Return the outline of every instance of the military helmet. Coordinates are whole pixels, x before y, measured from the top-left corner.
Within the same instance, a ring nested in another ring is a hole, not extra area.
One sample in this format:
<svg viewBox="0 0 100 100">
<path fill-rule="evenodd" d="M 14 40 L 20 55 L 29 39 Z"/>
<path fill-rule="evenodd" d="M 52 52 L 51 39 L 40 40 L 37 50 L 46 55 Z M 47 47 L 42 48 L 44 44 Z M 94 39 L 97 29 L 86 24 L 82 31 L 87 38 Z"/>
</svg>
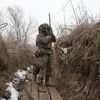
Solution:
<svg viewBox="0 0 100 100">
<path fill-rule="evenodd" d="M 50 25 L 49 25 L 46 23 L 42 24 L 38 27 L 39 34 L 40 33 L 41 33 L 45 35 L 48 35 L 49 33 L 51 28 Z"/>
</svg>

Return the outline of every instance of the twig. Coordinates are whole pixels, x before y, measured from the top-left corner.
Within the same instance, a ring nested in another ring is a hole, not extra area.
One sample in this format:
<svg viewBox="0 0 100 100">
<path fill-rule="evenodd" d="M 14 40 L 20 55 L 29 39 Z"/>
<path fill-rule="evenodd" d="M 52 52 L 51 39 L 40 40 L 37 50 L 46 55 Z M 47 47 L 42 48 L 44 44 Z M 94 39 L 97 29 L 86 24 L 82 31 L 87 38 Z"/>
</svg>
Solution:
<svg viewBox="0 0 100 100">
<path fill-rule="evenodd" d="M 1 29 L 7 26 L 9 24 L 5 23 L 2 23 L 4 24 L 0 24 L 0 29 Z"/>
</svg>

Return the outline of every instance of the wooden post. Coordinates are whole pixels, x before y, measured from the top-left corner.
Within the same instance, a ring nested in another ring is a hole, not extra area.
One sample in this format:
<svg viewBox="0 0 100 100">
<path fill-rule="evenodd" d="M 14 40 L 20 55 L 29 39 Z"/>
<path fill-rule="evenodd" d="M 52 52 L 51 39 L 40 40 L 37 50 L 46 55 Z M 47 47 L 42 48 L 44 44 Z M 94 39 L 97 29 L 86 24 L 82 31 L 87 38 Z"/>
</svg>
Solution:
<svg viewBox="0 0 100 100">
<path fill-rule="evenodd" d="M 51 16 L 49 12 L 49 24 L 51 27 Z"/>
</svg>

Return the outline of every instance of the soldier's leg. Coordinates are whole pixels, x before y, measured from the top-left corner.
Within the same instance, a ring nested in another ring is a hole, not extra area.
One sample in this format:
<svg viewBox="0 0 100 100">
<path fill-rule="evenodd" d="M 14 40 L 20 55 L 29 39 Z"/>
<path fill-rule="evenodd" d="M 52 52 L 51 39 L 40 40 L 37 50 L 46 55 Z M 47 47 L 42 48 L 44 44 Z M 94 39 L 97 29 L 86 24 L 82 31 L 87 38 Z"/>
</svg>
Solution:
<svg viewBox="0 0 100 100">
<path fill-rule="evenodd" d="M 37 75 L 38 75 L 40 70 L 40 66 L 38 64 L 34 64 L 33 69 L 33 74 L 35 81 L 37 79 Z"/>
<path fill-rule="evenodd" d="M 48 56 L 48 60 L 46 70 L 45 83 L 47 85 L 48 85 L 51 72 L 51 61 L 50 56 Z"/>
<path fill-rule="evenodd" d="M 46 71 L 48 71 L 46 69 L 47 65 L 48 57 L 49 56 L 45 55 L 41 57 L 40 62 L 41 62 L 40 65 L 40 71 L 38 76 L 38 80 L 43 83 L 42 84 L 46 83 L 45 82 Z"/>
<path fill-rule="evenodd" d="M 43 84 L 43 82 L 45 75 L 46 71 L 45 66 L 40 66 L 40 71 L 38 75 L 37 76 L 37 82 Z"/>
<path fill-rule="evenodd" d="M 38 81 L 39 89 L 38 87 L 39 91 L 46 93 L 44 92 L 47 92 L 47 89 L 45 83 L 44 85 L 45 81 L 45 77 L 46 71 L 46 67 L 44 66 L 39 66 L 41 67 L 40 70 L 39 74 L 38 75 Z"/>
</svg>

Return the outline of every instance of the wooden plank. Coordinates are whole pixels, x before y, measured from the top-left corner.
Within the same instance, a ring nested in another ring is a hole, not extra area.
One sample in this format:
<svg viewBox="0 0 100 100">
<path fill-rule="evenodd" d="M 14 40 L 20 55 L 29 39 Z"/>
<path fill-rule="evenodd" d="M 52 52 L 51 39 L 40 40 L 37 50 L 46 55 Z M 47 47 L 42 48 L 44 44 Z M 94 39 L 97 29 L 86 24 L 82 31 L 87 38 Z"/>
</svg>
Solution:
<svg viewBox="0 0 100 100">
<path fill-rule="evenodd" d="M 34 100 L 39 100 L 38 97 L 38 92 L 37 87 L 35 83 L 33 83 L 32 90 L 32 94 L 31 94 L 34 98 Z"/>
<path fill-rule="evenodd" d="M 49 87 L 51 95 L 52 100 L 63 100 L 57 90 L 53 87 Z"/>
<path fill-rule="evenodd" d="M 56 87 L 47 87 L 47 92 L 43 93 L 43 92 L 38 91 L 38 87 L 36 82 L 34 81 L 36 80 L 33 80 L 33 84 L 31 84 L 32 81 L 28 83 L 25 85 L 25 89 L 22 97 L 21 100 L 63 100 L 58 92 L 55 88 Z"/>
<path fill-rule="evenodd" d="M 41 92 L 40 95 L 40 100 L 50 100 L 49 97 L 48 92 L 44 93 Z"/>
<path fill-rule="evenodd" d="M 38 98 L 37 89 L 35 84 L 32 85 L 32 92 L 31 89 L 31 84 L 29 82 L 25 87 L 23 94 L 23 97 L 22 95 L 21 100 L 38 100 Z"/>
</svg>

